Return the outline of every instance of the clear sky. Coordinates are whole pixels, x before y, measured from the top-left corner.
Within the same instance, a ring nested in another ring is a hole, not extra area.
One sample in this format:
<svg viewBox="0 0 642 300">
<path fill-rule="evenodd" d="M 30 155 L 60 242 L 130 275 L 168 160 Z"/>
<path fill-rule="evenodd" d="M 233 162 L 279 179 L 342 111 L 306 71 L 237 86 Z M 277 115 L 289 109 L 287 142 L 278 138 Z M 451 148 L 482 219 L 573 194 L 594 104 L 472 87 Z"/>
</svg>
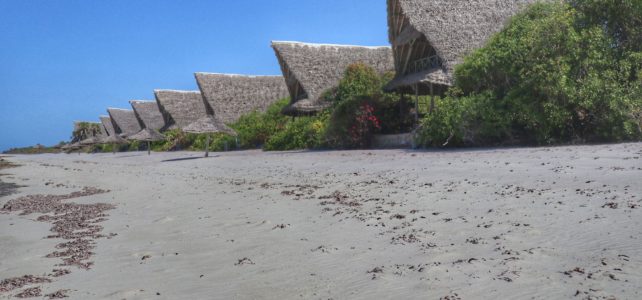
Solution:
<svg viewBox="0 0 642 300">
<path fill-rule="evenodd" d="M 106 114 L 106 107 L 130 108 L 128 100 L 153 100 L 153 89 L 197 89 L 193 72 L 208 72 L 265 75 L 282 74 L 270 45 L 270 40 L 279 40 L 376 46 L 388 44 L 387 36 L 385 0 L 173 0 L 111 0 L 107 1 L 71 0 L 0 0 L 0 151 L 13 147 L 33 145 L 39 143 L 50 145 L 69 138 L 74 120 L 98 121 L 98 116 Z"/>
</svg>

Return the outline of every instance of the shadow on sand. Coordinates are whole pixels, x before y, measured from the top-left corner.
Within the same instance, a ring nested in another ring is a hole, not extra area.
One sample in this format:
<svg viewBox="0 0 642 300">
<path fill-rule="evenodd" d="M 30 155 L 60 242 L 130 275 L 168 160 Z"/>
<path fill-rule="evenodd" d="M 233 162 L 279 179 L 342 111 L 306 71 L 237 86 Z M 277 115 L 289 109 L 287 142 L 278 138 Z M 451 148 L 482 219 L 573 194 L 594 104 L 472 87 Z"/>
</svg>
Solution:
<svg viewBox="0 0 642 300">
<path fill-rule="evenodd" d="M 217 154 L 216 156 L 204 157 L 201 156 L 197 157 L 191 157 L 179 158 L 173 159 L 163 160 L 160 162 L 172 162 L 183 161 L 200 159 L 213 158 L 219 157 Z"/>
</svg>

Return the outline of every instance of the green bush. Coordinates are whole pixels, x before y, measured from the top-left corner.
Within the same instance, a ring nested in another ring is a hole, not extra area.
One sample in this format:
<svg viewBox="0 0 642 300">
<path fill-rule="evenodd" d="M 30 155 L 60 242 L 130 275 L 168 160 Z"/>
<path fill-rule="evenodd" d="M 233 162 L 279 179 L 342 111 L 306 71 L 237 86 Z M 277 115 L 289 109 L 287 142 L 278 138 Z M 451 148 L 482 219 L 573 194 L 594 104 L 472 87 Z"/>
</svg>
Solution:
<svg viewBox="0 0 642 300">
<path fill-rule="evenodd" d="M 535 4 L 525 12 L 515 17 L 504 30 L 492 38 L 486 46 L 469 55 L 455 71 L 456 83 L 449 96 L 440 101 L 437 112 L 424 118 L 420 135 L 422 144 L 429 146 L 442 145 L 450 139 L 449 145 L 497 145 L 518 144 L 540 145 L 581 142 L 605 142 L 635 140 L 642 137 L 640 122 L 636 115 L 642 109 L 641 85 L 642 55 L 639 44 L 630 42 L 639 39 L 642 5 L 632 5 L 630 1 L 608 0 Z M 623 37 L 633 32 L 637 36 Z"/>
<path fill-rule="evenodd" d="M 288 121 L 288 117 L 281 114 L 281 110 L 289 104 L 289 98 L 285 98 L 269 106 L 265 113 L 257 112 L 253 112 L 243 116 L 236 122 L 230 125 L 237 133 L 241 149 L 254 149 L 262 147 L 272 136 L 284 128 Z"/>
<path fill-rule="evenodd" d="M 310 116 L 298 117 L 285 123 L 283 127 L 268 139 L 264 147 L 265 151 L 279 151 L 303 149 L 310 149 L 319 148 L 325 146 L 324 136 L 327 124 L 328 113 L 322 113 L 316 116 Z"/>
<path fill-rule="evenodd" d="M 152 143 L 152 151 L 167 151 L 188 150 L 192 145 L 197 137 L 195 134 L 190 134 L 186 133 L 179 129 L 166 130 L 163 134 L 167 137 L 165 141 L 155 142 Z"/>
<path fill-rule="evenodd" d="M 408 100 L 401 99 L 399 95 L 382 92 L 384 85 L 392 79 L 392 74 L 379 75 L 374 69 L 362 63 L 349 65 L 344 76 L 337 88 L 327 93 L 324 98 L 334 104 L 327 113 L 329 117 L 325 132 L 326 145 L 331 148 L 345 149 L 350 148 L 367 148 L 371 146 L 372 137 L 376 133 L 395 133 L 411 131 L 413 121 L 410 112 L 412 106 Z"/>
</svg>

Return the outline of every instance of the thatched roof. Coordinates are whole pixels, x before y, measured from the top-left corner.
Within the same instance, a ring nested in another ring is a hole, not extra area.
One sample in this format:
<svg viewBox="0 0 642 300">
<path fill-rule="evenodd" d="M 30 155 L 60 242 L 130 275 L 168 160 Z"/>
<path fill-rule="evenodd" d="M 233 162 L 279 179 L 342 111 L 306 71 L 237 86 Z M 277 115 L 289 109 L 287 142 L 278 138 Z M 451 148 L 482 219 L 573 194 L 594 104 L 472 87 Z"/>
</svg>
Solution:
<svg viewBox="0 0 642 300">
<path fill-rule="evenodd" d="M 138 141 L 151 142 L 162 141 L 166 139 L 166 137 L 157 131 L 157 130 L 149 128 L 145 128 L 136 134 L 128 137 L 127 139 L 132 140 Z"/>
<path fill-rule="evenodd" d="M 200 92 L 196 91 L 157 90 L 155 90 L 154 92 L 160 110 L 163 115 L 165 122 L 165 127 L 163 130 L 174 127 L 177 127 L 182 129 L 197 121 L 199 119 L 208 115 L 208 114 L 205 102 Z"/>
<path fill-rule="evenodd" d="M 125 144 L 129 142 L 116 134 L 114 134 L 102 139 L 102 143 L 107 144 Z"/>
<path fill-rule="evenodd" d="M 359 62 L 369 65 L 381 73 L 394 70 L 393 54 L 390 47 L 371 47 L 340 45 L 310 44 L 297 42 L 282 42 L 274 41 L 272 45 L 282 70 L 291 98 L 291 104 L 283 113 L 292 114 L 320 111 L 329 105 L 320 99 L 323 93 L 337 86 L 344 75 L 346 68 L 351 64 Z"/>
<path fill-rule="evenodd" d="M 108 112 L 112 120 L 116 134 L 123 136 L 128 136 L 133 135 L 137 133 L 142 129 L 137 119 L 133 110 L 120 109 L 116 108 L 108 108 Z"/>
<path fill-rule="evenodd" d="M 473 50 L 483 46 L 490 37 L 501 30 L 509 19 L 520 11 L 524 6 L 538 0 L 387 0 L 388 14 L 389 39 L 393 47 L 397 77 L 389 87 L 394 88 L 417 83 L 432 83 L 440 85 L 451 85 L 453 81 L 453 73 L 454 67 L 462 62 L 463 58 Z M 430 57 L 436 58 L 431 63 L 425 60 Z M 419 66 L 413 69 L 412 65 Z"/>
<path fill-rule="evenodd" d="M 79 142 L 81 146 L 82 145 L 94 145 L 99 144 L 103 141 L 102 137 L 96 136 L 92 136 L 94 137 L 90 137 Z"/>
<path fill-rule="evenodd" d="M 110 116 L 101 116 L 99 117 L 103 126 L 106 131 L 107 135 L 110 136 L 116 135 L 116 133 L 112 120 Z"/>
<path fill-rule="evenodd" d="M 236 136 L 237 134 L 234 130 L 227 126 L 219 119 L 212 115 L 208 115 L 202 118 L 182 129 L 186 132 L 191 133 L 224 133 Z"/>
<path fill-rule="evenodd" d="M 152 101 L 132 100 L 130 103 L 139 122 L 143 128 L 148 128 L 154 130 L 160 130 L 165 126 L 165 122 L 156 101 Z"/>
<path fill-rule="evenodd" d="M 226 74 L 200 73 L 196 73 L 195 76 L 201 92 L 205 100 L 213 110 L 213 114 L 221 121 L 227 124 L 235 122 L 243 115 L 256 110 L 261 111 L 265 111 L 267 107 L 275 102 L 288 96 L 288 89 L 282 76 L 253 76 Z"/>
</svg>

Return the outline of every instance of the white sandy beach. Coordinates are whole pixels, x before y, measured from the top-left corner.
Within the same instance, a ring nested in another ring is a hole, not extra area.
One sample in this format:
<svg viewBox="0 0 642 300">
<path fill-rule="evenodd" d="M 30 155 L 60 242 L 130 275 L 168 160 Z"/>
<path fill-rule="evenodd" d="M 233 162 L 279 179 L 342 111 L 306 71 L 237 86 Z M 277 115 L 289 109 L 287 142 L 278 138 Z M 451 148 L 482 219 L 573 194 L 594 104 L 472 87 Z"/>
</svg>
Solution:
<svg viewBox="0 0 642 300">
<path fill-rule="evenodd" d="M 45 258 L 62 239 L 46 239 L 52 224 L 35 220 L 42 214 L 0 213 L 0 279 L 51 273 L 53 269 L 69 269 L 71 273 L 41 284 L 31 285 L 0 294 L 0 298 L 11 298 L 27 287 L 41 287 L 43 295 L 65 289 L 70 299 L 611 299 L 642 299 L 642 143 L 630 144 L 545 148 L 497 149 L 416 152 L 406 150 L 266 153 L 258 151 L 217 153 L 204 160 L 201 153 L 184 152 L 170 153 L 67 154 L 8 157 L 21 167 L 1 170 L 3 181 L 23 185 L 16 194 L 0 198 L 0 206 L 12 199 L 34 194 L 61 195 L 92 187 L 110 192 L 63 201 L 78 203 L 104 203 L 116 205 L 103 222 L 103 234 L 116 236 L 96 239 L 91 269 L 58 266 L 59 258 Z"/>
</svg>

